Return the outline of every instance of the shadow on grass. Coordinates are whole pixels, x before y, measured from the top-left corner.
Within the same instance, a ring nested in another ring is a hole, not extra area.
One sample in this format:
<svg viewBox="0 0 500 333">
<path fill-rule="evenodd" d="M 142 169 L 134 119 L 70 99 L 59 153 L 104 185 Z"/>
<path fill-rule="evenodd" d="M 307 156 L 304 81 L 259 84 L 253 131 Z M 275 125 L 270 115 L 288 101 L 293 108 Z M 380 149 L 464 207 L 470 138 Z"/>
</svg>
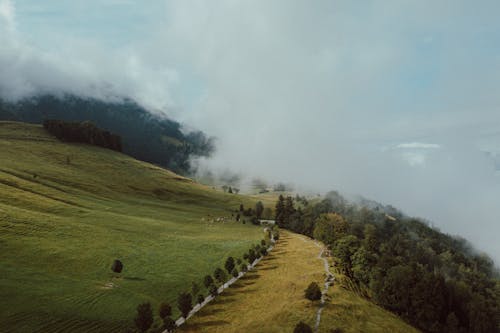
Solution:
<svg viewBox="0 0 500 333">
<path fill-rule="evenodd" d="M 279 266 L 275 265 L 273 266 L 263 267 L 258 270 L 264 271 L 269 270 L 273 270 L 277 268 Z"/>
<path fill-rule="evenodd" d="M 204 311 L 200 311 L 197 315 L 199 317 L 204 317 L 213 315 L 218 313 L 223 312 L 223 310 L 218 308 L 216 308 L 212 307 L 215 306 L 218 303 L 214 303 L 212 304 L 213 306 L 211 307 L 207 307 L 205 311 L 205 308 Z"/>
<path fill-rule="evenodd" d="M 247 274 L 239 279 L 239 281 L 245 281 L 258 279 L 261 276 L 257 273 L 247 273 Z"/>
<path fill-rule="evenodd" d="M 197 331 L 203 327 L 212 326 L 220 326 L 229 324 L 229 322 L 224 320 L 211 320 L 205 322 L 194 324 L 187 323 L 185 326 L 186 329 L 194 331 Z"/>
</svg>

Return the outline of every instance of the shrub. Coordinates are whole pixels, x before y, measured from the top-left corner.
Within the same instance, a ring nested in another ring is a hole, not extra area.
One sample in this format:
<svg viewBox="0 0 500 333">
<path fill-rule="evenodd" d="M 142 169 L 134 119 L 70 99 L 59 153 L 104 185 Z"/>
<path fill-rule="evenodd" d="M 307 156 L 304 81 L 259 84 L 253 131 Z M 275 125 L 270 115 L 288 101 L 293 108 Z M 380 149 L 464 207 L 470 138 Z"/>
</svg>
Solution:
<svg viewBox="0 0 500 333">
<path fill-rule="evenodd" d="M 123 265 L 121 261 L 117 259 L 113 262 L 111 269 L 113 272 L 117 273 L 121 273 L 122 269 L 123 269 Z"/>
<path fill-rule="evenodd" d="M 197 297 L 197 303 L 200 304 L 205 300 L 205 298 L 202 294 L 198 294 Z"/>
<path fill-rule="evenodd" d="M 205 287 L 208 288 L 215 283 L 214 282 L 214 281 L 211 275 L 206 275 L 203 282 Z"/>
<path fill-rule="evenodd" d="M 241 264 L 240 268 L 241 272 L 247 272 L 248 268 L 247 264 Z"/>
<path fill-rule="evenodd" d="M 160 305 L 159 312 L 160 318 L 164 319 L 172 314 L 172 310 L 171 306 L 167 303 L 161 303 Z"/>
<path fill-rule="evenodd" d="M 163 325 L 164 329 L 165 329 L 170 332 L 173 332 L 176 327 L 177 329 L 177 326 L 174 320 L 169 316 L 164 318 L 163 319 Z"/>
<path fill-rule="evenodd" d="M 144 304 L 140 304 L 137 308 L 137 314 L 134 320 L 135 324 L 137 328 L 140 332 L 144 332 L 148 330 L 151 326 L 153 322 L 153 312 L 150 303 L 142 303 Z"/>
<path fill-rule="evenodd" d="M 192 297 L 190 293 L 184 292 L 178 295 L 178 308 L 184 318 L 188 318 L 187 317 L 192 308 Z"/>
<path fill-rule="evenodd" d="M 234 268 L 231 274 L 232 274 L 233 277 L 237 278 L 239 275 L 239 273 L 237 269 L 235 268 Z"/>
<path fill-rule="evenodd" d="M 303 322 L 301 321 L 296 325 L 294 329 L 294 333 L 311 333 L 313 332 L 311 327 Z"/>
<path fill-rule="evenodd" d="M 225 281 L 227 277 L 226 273 L 220 268 L 216 268 L 214 272 L 214 276 L 217 282 L 220 282 L 218 283 L 223 284 Z"/>
<path fill-rule="evenodd" d="M 315 282 L 311 282 L 305 291 L 305 297 L 311 301 L 318 300 L 321 298 L 321 291 L 317 283 Z"/>
<path fill-rule="evenodd" d="M 228 257 L 225 263 L 225 268 L 228 273 L 231 273 L 233 270 L 235 266 L 235 262 L 233 257 Z"/>
<path fill-rule="evenodd" d="M 212 284 L 209 288 L 209 292 L 211 296 L 216 297 L 218 294 L 218 290 L 217 286 L 213 285 Z"/>
</svg>

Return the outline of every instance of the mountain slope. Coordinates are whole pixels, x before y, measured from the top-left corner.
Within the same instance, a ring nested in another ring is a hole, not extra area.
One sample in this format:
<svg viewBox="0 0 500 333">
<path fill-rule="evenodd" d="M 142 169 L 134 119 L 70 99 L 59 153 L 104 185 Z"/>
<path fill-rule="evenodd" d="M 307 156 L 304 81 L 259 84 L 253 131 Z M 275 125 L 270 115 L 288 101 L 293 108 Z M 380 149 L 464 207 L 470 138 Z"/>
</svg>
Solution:
<svg viewBox="0 0 500 333">
<path fill-rule="evenodd" d="M 101 128 L 117 134 L 122 137 L 124 152 L 138 159 L 163 166 L 175 171 L 185 173 L 190 169 L 190 158 L 196 156 L 209 156 L 213 150 L 213 140 L 200 131 L 186 131 L 181 124 L 164 116 L 154 115 L 132 101 L 127 100 L 112 102 L 106 102 L 90 98 L 83 98 L 72 95 L 55 96 L 50 94 L 29 98 L 13 103 L 0 100 L 0 120 L 12 120 L 40 124 L 47 119 L 55 119 L 75 122 L 90 121 Z"/>
<path fill-rule="evenodd" d="M 224 194 L 158 167 L 110 150 L 88 145 L 62 143 L 46 133 L 42 126 L 0 121 L 0 299 L 0 332 L 114 332 L 131 325 L 137 304 L 149 300 L 157 310 L 158 303 L 166 301 L 174 305 L 178 293 L 190 287 L 192 280 L 200 283 L 203 276 L 222 264 L 227 255 L 239 255 L 263 237 L 261 228 L 230 221 L 231 213 L 241 202 L 250 206 L 252 202 L 241 196 Z M 112 261 L 118 258 L 125 264 L 121 278 L 113 278 L 110 269 Z M 228 216 L 228 223 L 211 222 L 209 215 L 213 217 Z"/>
</svg>

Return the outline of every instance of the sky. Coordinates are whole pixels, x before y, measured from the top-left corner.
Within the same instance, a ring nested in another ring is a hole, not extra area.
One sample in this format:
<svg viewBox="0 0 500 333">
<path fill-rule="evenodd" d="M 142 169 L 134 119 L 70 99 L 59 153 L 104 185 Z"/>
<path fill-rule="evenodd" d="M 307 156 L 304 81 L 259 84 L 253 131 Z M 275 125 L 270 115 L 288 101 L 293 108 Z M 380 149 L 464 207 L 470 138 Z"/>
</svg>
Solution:
<svg viewBox="0 0 500 333">
<path fill-rule="evenodd" d="M 107 100 L 130 97 L 153 113 L 161 113 L 217 137 L 217 152 L 211 159 L 196 161 L 206 168 L 232 170 L 249 176 L 294 183 L 300 187 L 323 193 L 332 189 L 351 194 L 357 194 L 398 207 L 408 214 L 425 218 L 444 232 L 461 235 L 500 263 L 500 178 L 495 166 L 500 159 L 500 22 L 497 18 L 500 7 L 499 1 L 422 0 L 346 1 L 255 0 L 251 1 L 74 0 L 70 1 L 0 0 L 0 97 L 13 100 L 41 93 L 70 93 Z"/>
</svg>

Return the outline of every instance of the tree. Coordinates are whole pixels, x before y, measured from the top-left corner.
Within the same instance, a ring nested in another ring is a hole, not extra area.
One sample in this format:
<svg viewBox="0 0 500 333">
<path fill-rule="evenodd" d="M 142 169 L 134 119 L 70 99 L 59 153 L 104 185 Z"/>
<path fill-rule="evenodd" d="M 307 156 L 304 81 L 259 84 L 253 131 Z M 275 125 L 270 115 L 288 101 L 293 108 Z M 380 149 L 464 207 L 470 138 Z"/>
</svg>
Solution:
<svg viewBox="0 0 500 333">
<path fill-rule="evenodd" d="M 216 281 L 220 283 L 218 284 L 223 284 L 226 280 L 227 275 L 226 275 L 225 271 L 220 268 L 216 268 L 214 272 L 214 276 Z"/>
<path fill-rule="evenodd" d="M 295 327 L 293 332 L 296 333 L 311 333 L 313 332 L 311 327 L 308 325 L 301 321 Z"/>
<path fill-rule="evenodd" d="M 242 204 L 240 204 L 239 209 L 240 212 L 243 212 L 244 210 L 244 205 Z"/>
<path fill-rule="evenodd" d="M 235 267 L 231 273 L 233 277 L 237 278 L 239 275 L 239 273 L 237 269 Z"/>
<path fill-rule="evenodd" d="M 285 226 L 285 222 L 284 218 L 285 218 L 284 212 L 285 206 L 284 199 L 283 195 L 280 195 L 276 204 L 275 211 L 275 219 L 278 226 L 283 227 Z"/>
<path fill-rule="evenodd" d="M 197 303 L 200 304 L 205 300 L 205 298 L 202 294 L 198 294 L 197 297 Z"/>
<path fill-rule="evenodd" d="M 210 295 L 214 297 L 218 295 L 218 288 L 214 285 L 213 284 L 209 287 L 209 291 Z"/>
<path fill-rule="evenodd" d="M 260 201 L 259 201 L 256 203 L 255 210 L 256 217 L 260 219 L 262 215 L 264 210 L 264 206 L 262 202 Z"/>
<path fill-rule="evenodd" d="M 113 262 L 111 269 L 113 272 L 117 273 L 121 273 L 123 268 L 123 265 L 121 261 L 117 259 Z"/>
<path fill-rule="evenodd" d="M 338 240 L 333 248 L 333 252 L 334 256 L 338 259 L 338 265 L 341 269 L 343 273 L 349 277 L 353 278 L 352 269 L 352 258 L 353 254 L 357 251 L 359 244 L 359 240 L 353 235 L 348 235 Z"/>
<path fill-rule="evenodd" d="M 184 292 L 178 295 L 178 308 L 184 318 L 188 318 L 187 317 L 192 308 L 192 297 L 190 293 Z"/>
<path fill-rule="evenodd" d="M 228 186 L 227 185 L 223 185 L 222 188 L 224 192 L 227 192 L 228 188 Z"/>
<path fill-rule="evenodd" d="M 151 306 L 151 304 L 147 302 L 148 303 L 143 303 L 138 306 L 137 309 L 137 314 L 134 320 L 135 324 L 137 328 L 140 332 L 144 332 L 148 330 L 151 326 L 153 322 L 153 312 Z"/>
<path fill-rule="evenodd" d="M 233 190 L 231 186 L 229 186 L 228 191 L 228 193 L 233 194 Z"/>
<path fill-rule="evenodd" d="M 228 257 L 226 260 L 225 264 L 225 268 L 228 273 L 231 274 L 231 273 L 235 267 L 235 262 L 233 257 Z"/>
<path fill-rule="evenodd" d="M 213 276 L 207 275 L 204 278 L 203 283 L 206 288 L 208 288 L 215 283 L 214 282 L 214 281 L 212 277 Z"/>
<path fill-rule="evenodd" d="M 326 214 L 322 214 L 317 218 L 315 222 L 315 226 L 313 232 L 313 237 L 318 240 L 319 240 L 328 245 L 333 245 L 335 241 L 341 238 L 347 234 L 348 224 L 341 215 L 334 213 L 328 213 Z"/>
<path fill-rule="evenodd" d="M 160 318 L 164 319 L 166 317 L 171 316 L 172 312 L 172 310 L 171 306 L 167 303 L 161 303 L 160 305 L 159 312 Z"/>
<path fill-rule="evenodd" d="M 248 268 L 249 267 L 245 264 L 241 264 L 240 269 L 241 272 L 247 272 Z"/>
<path fill-rule="evenodd" d="M 321 295 L 322 295 L 321 291 L 317 283 L 315 282 L 311 282 L 305 291 L 305 297 L 310 300 L 313 301 L 321 299 Z"/>
<path fill-rule="evenodd" d="M 175 321 L 169 316 L 164 318 L 163 319 L 163 328 L 167 330 L 169 332 L 173 332 L 177 326 Z"/>
</svg>

